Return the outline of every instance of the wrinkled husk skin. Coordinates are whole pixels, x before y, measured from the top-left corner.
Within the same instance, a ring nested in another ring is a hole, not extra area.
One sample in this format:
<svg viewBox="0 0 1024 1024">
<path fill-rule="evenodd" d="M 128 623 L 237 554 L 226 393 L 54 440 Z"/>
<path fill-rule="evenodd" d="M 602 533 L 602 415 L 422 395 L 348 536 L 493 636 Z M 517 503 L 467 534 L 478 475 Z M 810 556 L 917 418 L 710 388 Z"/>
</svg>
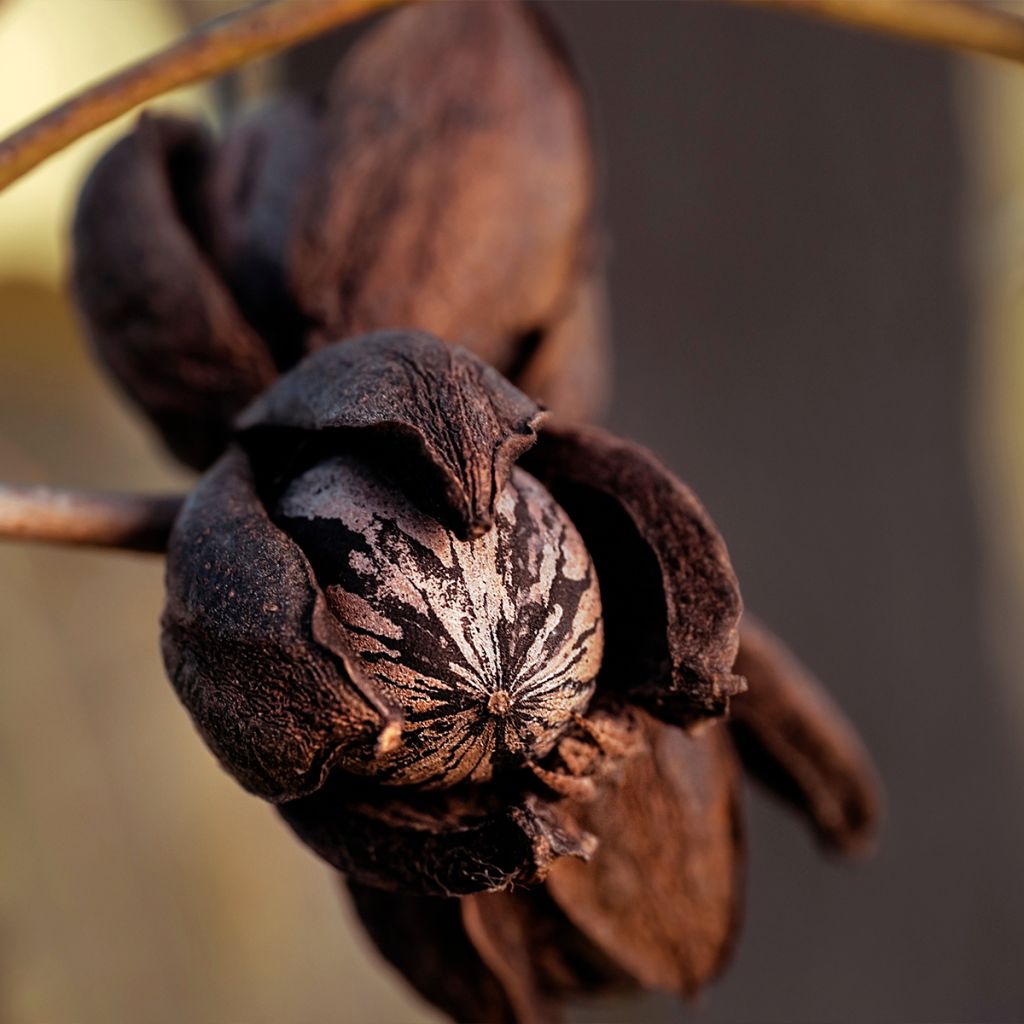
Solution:
<svg viewBox="0 0 1024 1024">
<path fill-rule="evenodd" d="M 430 900 L 403 892 L 385 893 L 350 884 L 357 912 L 386 957 L 426 996 L 458 1020 L 545 1022 L 560 1021 L 566 999 L 645 986 L 691 997 L 723 968 L 735 940 L 742 906 L 743 849 L 738 762 L 724 730 L 714 727 L 697 738 L 642 714 L 642 740 L 597 800 L 570 803 L 569 813 L 598 839 L 591 860 L 557 860 L 541 887 L 475 895 L 463 900 L 458 912 L 450 901 Z M 426 952 L 399 940 L 397 928 L 418 934 Z M 429 951 L 442 944 L 452 959 L 437 959 Z"/>
<path fill-rule="evenodd" d="M 315 851 L 359 881 L 454 896 L 540 880 L 558 855 L 587 856 L 594 841 L 556 804 L 517 776 L 493 787 L 461 785 L 440 794 L 359 777 L 386 763 L 402 736 L 416 731 L 370 670 L 333 610 L 330 587 L 282 518 L 271 516 L 279 492 L 312 461 L 347 452 L 371 453 L 374 473 L 411 484 L 407 498 L 424 500 L 424 513 L 461 528 L 469 545 L 485 524 L 495 531 L 495 502 L 509 489 L 514 457 L 536 440 L 539 407 L 480 360 L 425 334 L 385 332 L 318 350 L 286 376 L 245 413 L 240 447 L 232 447 L 202 479 L 177 520 L 168 551 L 163 650 L 169 677 L 209 746 L 246 789 L 281 805 L 282 816 Z M 586 614 L 581 621 L 580 677 L 568 675 L 558 691 L 573 703 L 589 694 L 599 660 L 600 619 Z M 559 517 L 583 559 L 577 584 L 556 574 L 548 585 L 575 628 L 570 601 L 596 598 L 596 584 L 580 538 L 549 498 L 546 514 Z M 504 537 L 523 545 L 522 569 L 508 578 L 535 596 L 542 582 L 528 567 L 538 556 L 529 533 Z M 405 651 L 411 665 L 445 659 L 436 629 L 419 632 L 424 648 Z M 330 539 L 333 524 L 312 519 L 305 526 L 322 575 L 331 562 L 314 538 L 317 529 Z M 557 620 L 543 632 L 545 646 L 569 643 Z M 541 673 L 558 652 L 533 652 Z M 434 574 L 441 564 L 431 555 L 424 570 Z"/>
</svg>

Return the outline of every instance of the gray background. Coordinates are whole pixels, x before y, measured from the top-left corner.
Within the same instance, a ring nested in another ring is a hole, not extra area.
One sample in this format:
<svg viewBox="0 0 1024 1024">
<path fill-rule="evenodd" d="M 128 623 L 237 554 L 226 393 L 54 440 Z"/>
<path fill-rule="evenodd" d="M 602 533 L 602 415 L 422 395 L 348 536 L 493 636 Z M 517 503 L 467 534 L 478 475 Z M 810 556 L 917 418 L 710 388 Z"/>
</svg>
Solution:
<svg viewBox="0 0 1024 1024">
<path fill-rule="evenodd" d="M 966 445 L 971 311 L 963 271 L 965 169 L 954 94 L 953 57 L 729 4 L 552 4 L 591 82 L 605 137 L 617 366 L 612 425 L 657 450 L 701 495 L 728 540 L 747 604 L 773 624 L 827 683 L 860 728 L 879 764 L 888 790 L 888 819 L 878 859 L 854 871 L 822 860 L 793 821 L 776 807 L 754 801 L 748 921 L 734 967 L 707 1001 L 707 1019 L 756 1021 L 1009 1020 L 1024 1018 L 1024 817 L 1017 741 L 982 644 L 978 537 Z"/>
</svg>

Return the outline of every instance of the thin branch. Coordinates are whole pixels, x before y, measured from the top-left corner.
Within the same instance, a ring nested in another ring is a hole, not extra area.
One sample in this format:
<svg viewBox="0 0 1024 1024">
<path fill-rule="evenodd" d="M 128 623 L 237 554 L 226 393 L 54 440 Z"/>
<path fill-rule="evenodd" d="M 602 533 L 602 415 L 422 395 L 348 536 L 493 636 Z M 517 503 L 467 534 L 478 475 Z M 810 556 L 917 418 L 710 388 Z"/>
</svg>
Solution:
<svg viewBox="0 0 1024 1024">
<path fill-rule="evenodd" d="M 263 3 L 225 20 L 219 20 L 186 39 L 106 79 L 41 116 L 0 143 L 0 191 L 70 143 L 141 104 L 170 90 L 221 74 L 257 56 L 269 54 L 403 0 L 280 0 L 274 3 Z M 748 2 L 936 45 L 988 54 L 1024 63 L 1024 19 L 971 0 L 743 0 Z"/>
<path fill-rule="evenodd" d="M 281 0 L 273 3 L 261 3 L 227 19 L 219 19 L 181 41 L 101 81 L 54 108 L 0 142 L 0 191 L 72 142 L 144 102 L 176 88 L 221 74 L 258 56 L 269 54 L 403 0 Z"/>
<path fill-rule="evenodd" d="M 923 43 L 1004 58 L 1024 63 L 1024 18 L 973 0 L 746 0 L 759 6 L 782 10 Z"/>
<path fill-rule="evenodd" d="M 171 528 L 184 499 L 180 496 L 152 496 L 75 491 L 38 486 L 0 485 L 0 538 L 42 541 L 152 552 L 165 552 Z"/>
</svg>

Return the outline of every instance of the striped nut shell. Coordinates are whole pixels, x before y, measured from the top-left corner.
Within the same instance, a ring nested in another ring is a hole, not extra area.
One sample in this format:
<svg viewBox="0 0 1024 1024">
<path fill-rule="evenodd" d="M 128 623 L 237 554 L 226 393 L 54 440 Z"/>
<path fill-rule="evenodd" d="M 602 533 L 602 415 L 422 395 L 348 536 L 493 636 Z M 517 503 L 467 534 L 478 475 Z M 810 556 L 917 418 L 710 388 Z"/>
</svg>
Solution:
<svg viewBox="0 0 1024 1024">
<path fill-rule="evenodd" d="M 346 769 L 390 783 L 440 787 L 489 779 L 498 767 L 523 765 L 550 752 L 562 731 L 588 704 L 601 660 L 603 636 L 599 590 L 594 566 L 574 525 L 541 484 L 515 467 L 496 504 L 493 528 L 477 538 L 462 540 L 410 502 L 403 491 L 351 455 L 321 461 L 294 479 L 279 499 L 277 521 L 300 544 L 312 564 L 351 654 L 350 672 L 397 705 L 405 716 L 401 742 L 389 752 L 363 746 L 341 763 Z"/>
</svg>

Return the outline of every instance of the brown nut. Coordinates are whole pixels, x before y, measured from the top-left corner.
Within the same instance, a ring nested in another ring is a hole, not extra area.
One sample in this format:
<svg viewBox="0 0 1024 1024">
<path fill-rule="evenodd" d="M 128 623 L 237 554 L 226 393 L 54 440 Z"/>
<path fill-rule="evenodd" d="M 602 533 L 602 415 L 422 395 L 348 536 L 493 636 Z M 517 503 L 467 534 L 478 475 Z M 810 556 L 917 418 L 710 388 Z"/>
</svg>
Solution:
<svg viewBox="0 0 1024 1024">
<path fill-rule="evenodd" d="M 601 660 L 603 634 L 596 573 L 578 532 L 544 488 L 522 470 L 515 469 L 496 503 L 494 527 L 477 538 L 462 540 L 415 506 L 403 492 L 358 458 L 337 455 L 315 465 L 291 481 L 278 503 L 278 523 L 298 542 L 313 566 L 350 653 L 349 672 L 366 679 L 404 715 L 401 743 L 391 750 L 360 748 L 340 763 L 349 770 L 395 784 L 445 785 L 489 779 L 495 768 L 545 757 L 572 718 L 586 709 Z"/>
</svg>

